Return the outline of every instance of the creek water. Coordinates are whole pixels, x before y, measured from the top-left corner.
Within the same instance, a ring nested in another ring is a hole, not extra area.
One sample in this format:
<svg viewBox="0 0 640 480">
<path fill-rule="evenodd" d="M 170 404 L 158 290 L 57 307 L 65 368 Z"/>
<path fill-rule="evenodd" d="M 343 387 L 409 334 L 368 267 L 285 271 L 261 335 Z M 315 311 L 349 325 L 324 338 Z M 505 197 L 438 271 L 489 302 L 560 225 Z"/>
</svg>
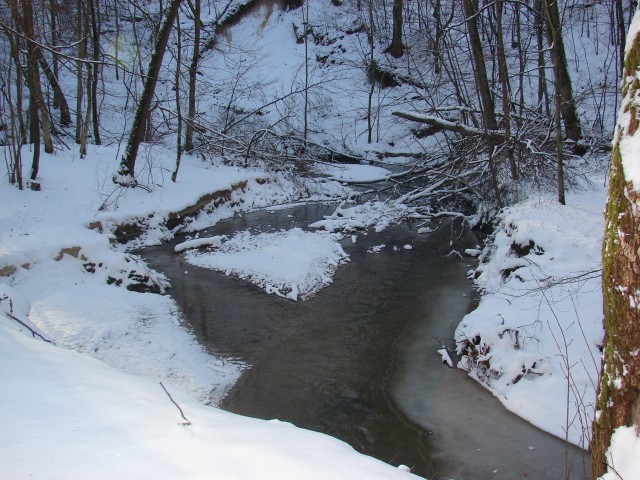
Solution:
<svg viewBox="0 0 640 480">
<path fill-rule="evenodd" d="M 455 325 L 473 306 L 473 293 L 466 275 L 472 262 L 449 252 L 477 244 L 472 233 L 453 222 L 444 222 L 433 233 L 417 234 L 415 226 L 408 223 L 342 241 L 351 261 L 339 269 L 332 284 L 307 301 L 294 302 L 274 296 L 224 274 L 188 265 L 181 256 L 172 251 L 176 241 L 140 252 L 152 267 L 167 274 L 174 286 L 170 293 L 180 305 L 185 320 L 202 344 L 215 353 L 237 358 L 251 365 L 221 403 L 223 409 L 243 415 L 266 419 L 275 418 L 342 439 L 359 451 L 395 465 L 408 465 L 414 473 L 432 479 L 565 479 L 565 459 L 571 465 L 569 478 L 587 478 L 586 453 L 543 432 L 505 410 L 496 399 L 461 371 L 444 366 L 437 352 L 443 342 L 450 345 Z M 334 211 L 335 205 L 305 205 L 285 210 L 255 212 L 224 221 L 200 235 L 230 235 L 239 230 L 272 231 L 305 226 Z M 367 253 L 372 247 L 382 245 L 378 253 Z"/>
</svg>

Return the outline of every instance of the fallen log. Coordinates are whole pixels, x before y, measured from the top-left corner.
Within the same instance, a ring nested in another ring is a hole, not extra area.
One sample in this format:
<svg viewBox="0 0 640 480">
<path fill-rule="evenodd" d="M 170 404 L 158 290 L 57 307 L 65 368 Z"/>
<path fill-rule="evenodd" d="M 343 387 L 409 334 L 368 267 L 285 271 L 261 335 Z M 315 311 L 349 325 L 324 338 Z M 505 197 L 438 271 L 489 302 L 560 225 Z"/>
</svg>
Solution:
<svg viewBox="0 0 640 480">
<path fill-rule="evenodd" d="M 440 129 L 457 133 L 466 136 L 481 136 L 497 142 L 505 142 L 505 135 L 503 131 L 486 130 L 475 128 L 456 121 L 451 121 L 438 117 L 401 111 L 393 111 L 392 115 L 408 120 L 419 123 L 431 125 Z"/>
</svg>

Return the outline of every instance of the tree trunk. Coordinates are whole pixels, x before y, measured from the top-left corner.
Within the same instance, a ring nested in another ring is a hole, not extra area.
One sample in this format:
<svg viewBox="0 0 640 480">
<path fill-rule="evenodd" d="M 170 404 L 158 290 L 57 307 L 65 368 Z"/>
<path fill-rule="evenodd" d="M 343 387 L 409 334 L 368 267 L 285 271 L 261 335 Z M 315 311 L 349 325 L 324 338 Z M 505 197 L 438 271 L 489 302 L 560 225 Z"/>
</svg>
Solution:
<svg viewBox="0 0 640 480">
<path fill-rule="evenodd" d="M 441 7 L 441 0 L 436 0 L 434 6 L 433 15 L 435 23 L 434 55 L 434 71 L 437 75 L 441 73 L 441 54 L 442 30 Z"/>
<path fill-rule="evenodd" d="M 369 63 L 368 74 L 370 83 L 370 87 L 368 95 L 367 119 L 368 137 L 368 144 L 372 143 L 372 99 L 375 88 L 375 72 L 374 45 L 374 28 L 373 5 L 373 0 L 368 0 L 369 26 L 368 36 L 369 50 Z"/>
<path fill-rule="evenodd" d="M 539 14 L 534 16 L 534 27 L 536 32 L 538 57 L 538 112 L 542 113 L 543 105 L 548 118 L 550 115 L 550 111 L 547 84 L 546 75 L 546 67 L 543 36 L 544 36 L 544 26 L 542 0 L 536 0 L 535 8 Z"/>
<path fill-rule="evenodd" d="M 480 99 L 484 125 L 487 130 L 493 131 L 497 130 L 497 124 L 493 99 L 491 93 L 487 75 L 486 65 L 483 52 L 481 39 L 479 33 L 477 20 L 478 12 L 478 0 L 463 0 L 467 26 L 473 59 L 475 66 L 474 73 Z"/>
<path fill-rule="evenodd" d="M 83 63 L 81 59 L 85 58 L 85 47 L 86 40 L 78 41 L 76 68 L 76 111 L 75 134 L 75 140 L 77 144 L 81 144 L 81 136 L 83 129 L 82 105 L 84 88 L 83 87 Z M 77 10 L 76 15 L 76 26 L 77 38 L 81 39 L 85 37 L 85 33 L 83 28 L 84 6 L 83 0 L 78 0 L 76 6 Z"/>
<path fill-rule="evenodd" d="M 603 261 L 604 324 L 605 334 L 601 376 L 597 399 L 597 410 L 593 426 L 591 449 L 592 479 L 601 476 L 606 470 L 606 453 L 613 431 L 620 426 L 640 426 L 640 354 L 640 311 L 638 307 L 640 303 L 640 216 L 640 184 L 637 178 L 628 178 L 630 167 L 638 164 L 637 150 L 625 148 L 625 144 L 632 142 L 639 136 L 640 112 L 635 102 L 640 92 L 638 70 L 640 66 L 640 33 L 628 44 L 623 77 L 621 114 L 618 119 L 612 156 L 609 190 L 606 209 Z M 636 12 L 632 23 L 637 26 L 640 21 L 640 13 Z"/>
<path fill-rule="evenodd" d="M 177 141 L 176 162 L 174 170 L 171 177 L 172 182 L 176 182 L 181 162 L 182 154 L 182 113 L 180 101 L 180 86 L 181 64 L 182 60 L 181 56 L 182 44 L 182 39 L 179 15 L 176 16 L 177 35 L 176 69 L 174 79 L 176 111 L 177 113 Z"/>
<path fill-rule="evenodd" d="M 184 147 L 184 151 L 189 152 L 193 150 L 194 146 L 193 141 L 194 129 L 194 125 L 196 113 L 196 85 L 198 68 L 200 56 L 201 16 L 201 0 L 195 0 L 193 5 L 194 27 L 194 40 L 192 60 L 189 69 L 189 87 L 188 110 L 187 116 L 188 120 L 186 123 Z"/>
<path fill-rule="evenodd" d="M 54 101 L 53 99 L 54 108 L 60 108 L 60 121 L 63 126 L 66 127 L 70 126 L 72 122 L 69 106 L 65 96 L 60 86 L 56 75 L 49 65 L 44 56 L 40 47 L 37 47 L 35 53 L 37 58 L 53 92 Z"/>
<path fill-rule="evenodd" d="M 558 6 L 558 0 L 544 0 L 544 14 L 546 21 L 546 25 L 547 39 L 550 46 L 550 50 L 553 66 L 555 86 L 561 100 L 560 109 L 565 129 L 565 135 L 569 140 L 578 141 L 582 136 L 582 131 L 573 96 L 571 80 L 569 74 L 564 44 L 562 34 L 562 26 Z"/>
<path fill-rule="evenodd" d="M 11 12 L 15 23 L 23 32 L 25 39 L 27 55 L 27 83 L 30 94 L 30 107 L 32 127 L 32 135 L 33 133 L 33 128 L 41 128 L 41 136 L 45 151 L 52 154 L 54 150 L 51 135 L 51 126 L 48 111 L 42 93 L 37 52 L 39 48 L 35 42 L 36 40 L 34 27 L 33 6 L 32 0 L 22 0 L 18 6 L 14 1 L 10 2 Z M 38 143 L 40 140 L 40 132 L 38 135 Z"/>
<path fill-rule="evenodd" d="M 389 47 L 384 51 L 395 58 L 399 58 L 403 56 L 405 47 L 403 43 L 403 0 L 394 0 L 392 11 L 393 20 L 392 37 L 392 41 Z"/>
<path fill-rule="evenodd" d="M 172 27 L 179 9 L 182 0 L 171 0 L 167 8 L 166 18 L 159 31 L 145 81 L 141 98 L 136 110 L 132 127 L 124 154 L 121 160 L 121 166 L 115 181 L 126 185 L 135 184 L 135 166 L 138 150 L 144 134 L 147 116 L 154 94 L 164 55 Z"/>
<path fill-rule="evenodd" d="M 97 93 L 100 68 L 99 62 L 100 58 L 100 32 L 94 0 L 89 0 L 88 7 L 90 11 L 91 30 L 92 42 L 92 58 L 95 62 L 92 66 L 92 80 L 90 83 L 90 96 L 91 110 L 93 129 L 94 145 L 102 145 L 99 129 L 99 107 L 97 99 Z"/>
<path fill-rule="evenodd" d="M 501 86 L 503 118 L 504 124 L 505 139 L 510 170 L 512 179 L 517 180 L 518 176 L 516 163 L 512 145 L 511 144 L 511 121 L 510 112 L 511 108 L 510 89 L 504 42 L 502 19 L 503 15 L 503 0 L 495 0 L 496 22 L 497 44 L 497 52 L 499 71 L 499 77 Z"/>
<path fill-rule="evenodd" d="M 478 0 L 463 0 L 464 10 L 469 38 L 475 69 L 474 69 L 476 84 L 480 98 L 484 128 L 489 131 L 497 131 L 497 126 L 494 105 L 487 76 L 486 67 L 482 45 L 478 29 Z M 495 143 L 489 139 L 487 143 L 489 152 L 488 161 L 494 192 L 498 205 L 502 205 L 499 189 L 496 166 L 493 154 Z"/>
</svg>

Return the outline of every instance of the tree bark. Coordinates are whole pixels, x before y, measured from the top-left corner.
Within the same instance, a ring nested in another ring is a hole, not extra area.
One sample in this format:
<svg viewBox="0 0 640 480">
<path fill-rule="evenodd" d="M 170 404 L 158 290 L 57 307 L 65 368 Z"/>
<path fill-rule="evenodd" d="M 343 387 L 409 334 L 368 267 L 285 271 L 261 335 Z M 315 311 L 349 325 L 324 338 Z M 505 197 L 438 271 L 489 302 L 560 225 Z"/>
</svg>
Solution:
<svg viewBox="0 0 640 480">
<path fill-rule="evenodd" d="M 565 135 L 569 140 L 578 141 L 582 136 L 582 130 L 575 103 L 573 96 L 571 80 L 569 75 L 565 49 L 562 34 L 562 25 L 559 12 L 558 4 L 558 0 L 544 0 L 543 4 L 546 23 L 546 30 L 553 66 L 555 86 L 561 100 L 560 106 L 560 110 L 565 129 Z"/>
<path fill-rule="evenodd" d="M 640 321 L 640 293 L 638 289 L 640 282 L 640 185 L 638 178 L 629 178 L 625 168 L 638 163 L 637 152 L 623 148 L 625 143 L 634 141 L 640 134 L 640 106 L 636 100 L 640 90 L 638 70 L 640 66 L 640 34 L 636 34 L 627 48 L 622 89 L 622 104 L 616 130 L 611 164 L 609 189 L 606 210 L 603 261 L 604 324 L 605 334 L 601 378 L 599 386 L 591 447 L 592 478 L 596 479 L 606 471 L 606 453 L 613 431 L 620 426 L 640 426 Z M 637 11 L 632 23 L 638 25 L 640 15 Z"/>
<path fill-rule="evenodd" d="M 392 41 L 389 47 L 384 51 L 395 58 L 400 58 L 403 56 L 405 47 L 403 43 L 403 0 L 394 0 L 392 11 L 393 22 L 392 35 Z"/>
<path fill-rule="evenodd" d="M 489 85 L 481 40 L 480 38 L 477 19 L 478 15 L 478 0 L 463 0 L 464 10 L 473 59 L 475 66 L 474 73 L 480 99 L 484 128 L 489 131 L 497 131 L 497 126 L 494 104 Z M 489 152 L 488 157 L 488 165 L 490 170 L 495 199 L 500 207 L 502 203 L 498 181 L 497 170 L 493 154 L 495 143 L 490 138 L 487 143 Z"/>
<path fill-rule="evenodd" d="M 201 0 L 195 0 L 193 9 L 194 23 L 194 38 L 193 53 L 189 69 L 189 88 L 187 122 L 185 132 L 184 151 L 189 152 L 193 150 L 194 146 L 193 141 L 194 129 L 194 125 L 196 113 L 196 91 L 197 75 L 200 56 L 201 20 Z"/>
<path fill-rule="evenodd" d="M 489 85 L 481 39 L 479 33 L 477 20 L 478 12 L 478 0 L 463 0 L 467 26 L 473 59 L 475 66 L 474 72 L 481 103 L 481 107 L 484 125 L 486 129 L 496 131 L 497 127 L 494 104 Z"/>
<path fill-rule="evenodd" d="M 100 29 L 96 11 L 96 7 L 93 0 L 88 0 L 88 6 L 90 13 L 92 44 L 92 58 L 94 62 L 92 66 L 87 68 L 92 68 L 92 72 L 90 85 L 91 107 L 91 114 L 93 129 L 94 145 L 101 145 L 101 141 L 99 125 L 99 106 L 97 98 L 97 93 L 100 68 L 99 64 L 100 56 Z"/>
<path fill-rule="evenodd" d="M 30 95 L 30 107 L 32 127 L 31 131 L 33 135 L 33 128 L 41 128 L 41 135 L 38 133 L 38 144 L 41 136 L 45 151 L 51 154 L 54 150 L 51 135 L 51 124 L 47 108 L 43 98 L 40 77 L 38 57 L 37 52 L 39 48 L 36 43 L 33 12 L 33 0 L 22 0 L 19 5 L 14 1 L 9 2 L 13 19 L 15 23 L 22 31 L 26 40 L 27 62 L 27 83 Z"/>
<path fill-rule="evenodd" d="M 61 88 L 56 75 L 49 65 L 44 56 L 41 48 L 37 47 L 35 53 L 36 56 L 48 81 L 53 93 L 54 100 L 53 101 L 55 107 L 60 109 L 60 121 L 63 126 L 66 127 L 70 126 L 72 122 L 69 106 L 65 96 Z"/>
<path fill-rule="evenodd" d="M 144 135 L 147 115 L 153 98 L 164 55 L 172 27 L 179 9 L 182 0 L 171 0 L 167 8 L 166 18 L 159 31 L 149 66 L 141 98 L 136 110 L 132 127 L 124 154 L 121 160 L 121 165 L 118 174 L 114 179 L 117 183 L 121 183 L 126 185 L 135 184 L 135 164 L 139 147 Z"/>
<path fill-rule="evenodd" d="M 502 19 L 503 15 L 503 0 L 495 0 L 496 22 L 497 44 L 497 52 L 499 72 L 499 78 L 501 86 L 504 129 L 508 160 L 512 179 L 517 180 L 518 176 L 517 167 L 512 145 L 510 144 L 511 136 L 511 119 L 510 112 L 511 108 L 510 89 L 504 42 Z"/>
</svg>

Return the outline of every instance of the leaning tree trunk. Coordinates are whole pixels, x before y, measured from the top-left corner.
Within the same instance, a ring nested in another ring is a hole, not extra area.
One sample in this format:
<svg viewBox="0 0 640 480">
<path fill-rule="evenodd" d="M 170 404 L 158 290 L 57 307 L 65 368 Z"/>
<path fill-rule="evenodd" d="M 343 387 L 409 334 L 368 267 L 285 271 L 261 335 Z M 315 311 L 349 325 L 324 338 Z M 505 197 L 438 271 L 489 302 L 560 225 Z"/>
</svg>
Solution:
<svg viewBox="0 0 640 480">
<path fill-rule="evenodd" d="M 164 55 L 170 34 L 182 0 L 171 0 L 167 8 L 166 18 L 159 31 L 149 66 L 141 98 L 136 110 L 132 127 L 124 154 L 122 158 L 119 172 L 113 181 L 126 185 L 135 184 L 135 166 L 138 149 L 145 133 L 146 121 L 154 94 Z"/>
<path fill-rule="evenodd" d="M 640 426 L 640 331 L 640 212 L 640 176 L 635 172 L 640 161 L 637 147 L 633 147 L 640 137 L 640 103 L 637 98 L 640 93 L 640 32 L 632 38 L 628 36 L 622 90 L 622 103 L 617 124 L 611 166 L 609 190 L 606 211 L 606 226 L 603 249 L 603 279 L 605 335 L 601 378 L 598 391 L 596 416 L 593 426 L 593 435 L 591 444 L 592 468 L 592 479 L 599 478 L 606 470 L 606 451 L 609 446 L 613 431 L 620 426 Z M 640 26 L 640 13 L 636 12 L 630 31 L 637 31 Z"/>
<path fill-rule="evenodd" d="M 582 132 L 573 95 L 571 81 L 568 68 L 565 49 L 562 34 L 562 25 L 559 12 L 558 4 L 558 0 L 544 0 L 543 4 L 544 14 L 546 25 L 547 39 L 550 46 L 550 50 L 554 73 L 555 87 L 561 100 L 560 107 L 560 111 L 565 128 L 565 135 L 569 140 L 578 141 L 582 136 Z"/>
</svg>

